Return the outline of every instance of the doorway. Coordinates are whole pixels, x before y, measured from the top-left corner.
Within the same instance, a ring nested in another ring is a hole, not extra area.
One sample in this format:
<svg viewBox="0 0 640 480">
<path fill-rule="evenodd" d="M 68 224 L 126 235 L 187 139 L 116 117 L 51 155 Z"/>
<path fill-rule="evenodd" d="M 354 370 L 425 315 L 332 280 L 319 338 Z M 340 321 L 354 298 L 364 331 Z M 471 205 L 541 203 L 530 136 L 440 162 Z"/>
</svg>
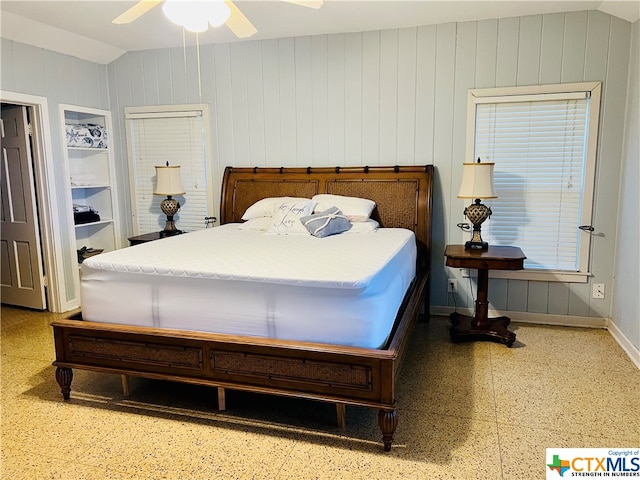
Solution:
<svg viewBox="0 0 640 480">
<path fill-rule="evenodd" d="M 8 155 L 17 155 L 13 152 L 3 152 L 2 191 L 2 236 L 4 241 L 5 233 L 5 218 L 33 217 L 32 227 L 37 239 L 34 245 L 37 249 L 34 253 L 30 251 L 25 242 L 7 243 L 7 257 L 11 256 L 15 257 L 18 249 L 20 256 L 20 272 L 16 271 L 14 277 L 20 276 L 19 285 L 23 288 L 39 291 L 41 302 L 35 305 L 5 299 L 5 287 L 2 287 L 2 302 L 23 305 L 31 308 L 46 309 L 52 312 L 65 312 L 75 307 L 67 299 L 67 290 L 64 278 L 65 266 L 61 238 L 61 227 L 57 212 L 58 206 L 54 172 L 55 167 L 49 119 L 48 101 L 45 97 L 5 91 L 0 91 L 0 104 L 16 106 L 20 112 L 24 112 L 30 126 L 28 145 L 31 155 L 27 164 L 31 171 L 26 173 L 20 172 L 15 178 L 29 178 L 29 187 L 34 192 L 29 201 L 25 194 L 23 204 L 26 208 L 33 206 L 33 212 L 15 211 L 11 213 L 6 203 L 13 202 L 12 209 L 21 203 L 15 201 L 16 182 L 13 175 L 8 175 Z M 7 180 L 12 191 L 11 201 L 5 186 Z M 26 266 L 38 268 L 37 273 L 29 273 Z M 6 272 L 2 271 L 2 284 L 9 283 L 6 279 Z M 41 285 L 36 288 L 35 278 L 40 279 Z M 4 270 L 6 256 L 1 262 Z M 3 151 L 5 146 L 5 138 L 2 138 Z"/>
<path fill-rule="evenodd" d="M 0 246 L 0 282 L 2 303 L 41 310 L 47 309 L 44 271 L 40 238 L 39 217 L 34 174 L 33 143 L 30 118 L 34 115 L 30 106 L 1 103 L 0 131 L 2 142 L 2 157 L 0 163 L 0 181 L 1 203 L 0 229 L 1 233 Z"/>
</svg>

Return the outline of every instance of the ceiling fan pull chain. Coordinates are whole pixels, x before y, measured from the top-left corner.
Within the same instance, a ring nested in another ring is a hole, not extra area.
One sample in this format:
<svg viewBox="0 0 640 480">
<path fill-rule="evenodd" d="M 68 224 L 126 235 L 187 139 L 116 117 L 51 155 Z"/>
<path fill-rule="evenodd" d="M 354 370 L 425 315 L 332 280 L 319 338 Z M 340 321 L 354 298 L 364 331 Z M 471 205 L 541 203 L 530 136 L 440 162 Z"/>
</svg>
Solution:
<svg viewBox="0 0 640 480">
<path fill-rule="evenodd" d="M 184 78 L 185 88 L 186 90 L 187 82 L 187 64 L 186 43 L 186 39 L 185 28 L 183 25 L 182 29 L 183 45 L 183 56 Z"/>
<path fill-rule="evenodd" d="M 198 81 L 199 99 L 200 103 L 202 103 L 202 99 L 201 78 L 201 69 L 200 54 L 199 33 L 196 32 L 196 47 L 197 63 Z"/>
</svg>

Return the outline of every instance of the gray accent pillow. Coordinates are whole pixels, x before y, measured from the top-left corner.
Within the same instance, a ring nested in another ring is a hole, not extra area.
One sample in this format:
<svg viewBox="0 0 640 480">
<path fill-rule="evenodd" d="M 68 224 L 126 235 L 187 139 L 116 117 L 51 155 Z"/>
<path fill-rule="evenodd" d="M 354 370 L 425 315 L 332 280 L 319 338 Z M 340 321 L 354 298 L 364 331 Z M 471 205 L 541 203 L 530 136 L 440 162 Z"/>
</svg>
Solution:
<svg viewBox="0 0 640 480">
<path fill-rule="evenodd" d="M 351 222 L 342 213 L 338 208 L 334 206 L 324 211 L 315 213 L 311 215 L 303 217 L 300 220 L 302 223 L 312 235 L 320 238 L 344 232 L 351 228 Z"/>
</svg>

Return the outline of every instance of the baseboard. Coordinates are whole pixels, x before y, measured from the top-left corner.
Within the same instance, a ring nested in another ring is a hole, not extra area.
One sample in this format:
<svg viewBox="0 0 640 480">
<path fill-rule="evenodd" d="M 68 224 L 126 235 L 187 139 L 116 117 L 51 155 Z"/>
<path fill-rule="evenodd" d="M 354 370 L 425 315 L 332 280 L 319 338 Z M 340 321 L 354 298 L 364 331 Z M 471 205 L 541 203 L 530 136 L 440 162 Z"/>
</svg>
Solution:
<svg viewBox="0 0 640 480">
<path fill-rule="evenodd" d="M 613 321 L 609 320 L 608 323 L 607 328 L 609 332 L 616 341 L 629 357 L 639 370 L 640 368 L 640 350 L 634 346 L 631 342 L 626 336 L 618 327 Z"/>
<path fill-rule="evenodd" d="M 563 315 L 523 312 L 501 311 L 490 309 L 488 313 L 489 317 L 508 316 L 515 322 L 548 325 L 591 328 L 598 328 L 607 329 L 614 339 L 625 352 L 638 369 L 640 369 L 640 350 L 634 346 L 631 342 L 617 326 L 610 319 L 604 318 Z M 455 311 L 462 314 L 469 315 L 474 315 L 474 310 L 470 308 L 456 308 L 445 306 L 431 306 L 430 311 L 431 315 L 447 316 Z"/>
<path fill-rule="evenodd" d="M 488 317 L 508 316 L 515 322 L 549 325 L 594 328 L 607 328 L 608 320 L 604 318 L 577 316 L 536 313 L 526 312 L 504 311 L 489 309 Z M 462 314 L 469 315 L 473 315 L 474 310 L 470 308 L 457 308 L 445 306 L 431 306 L 430 311 L 432 315 L 442 315 L 447 316 L 455 311 Z"/>
</svg>

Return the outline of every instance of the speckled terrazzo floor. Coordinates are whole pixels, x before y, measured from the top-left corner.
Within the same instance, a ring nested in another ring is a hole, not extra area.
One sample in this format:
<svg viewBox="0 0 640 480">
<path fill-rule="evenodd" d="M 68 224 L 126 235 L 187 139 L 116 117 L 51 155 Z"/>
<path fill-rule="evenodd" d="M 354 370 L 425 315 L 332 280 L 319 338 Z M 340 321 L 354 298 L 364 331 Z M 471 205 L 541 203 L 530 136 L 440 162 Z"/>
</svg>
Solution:
<svg viewBox="0 0 640 480">
<path fill-rule="evenodd" d="M 399 423 L 392 452 L 383 453 L 375 410 L 347 406 L 347 429 L 336 428 L 334 405 L 229 391 L 226 412 L 216 411 L 216 390 L 141 379 L 130 379 L 131 396 L 123 397 L 119 376 L 75 370 L 71 401 L 63 402 L 54 378 L 52 333 L 49 324 L 55 315 L 1 307 L 1 479 L 272 479 L 544 479 L 545 447 L 640 447 L 640 372 L 605 330 L 513 325 L 518 341 L 512 350 L 495 343 L 450 344 L 445 317 L 418 324 L 398 385 Z"/>
</svg>

